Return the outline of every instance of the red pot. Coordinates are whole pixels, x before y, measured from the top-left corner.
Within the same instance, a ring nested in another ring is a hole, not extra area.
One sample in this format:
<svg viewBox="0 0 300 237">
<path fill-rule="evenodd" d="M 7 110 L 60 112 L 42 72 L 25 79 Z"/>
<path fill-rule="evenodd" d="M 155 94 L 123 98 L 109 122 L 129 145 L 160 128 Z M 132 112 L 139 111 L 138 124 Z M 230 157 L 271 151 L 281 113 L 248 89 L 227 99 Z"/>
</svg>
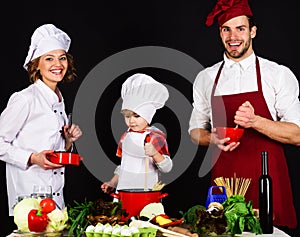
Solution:
<svg viewBox="0 0 300 237">
<path fill-rule="evenodd" d="M 83 159 L 79 154 L 75 153 L 60 151 L 55 151 L 52 153 L 47 154 L 47 158 L 53 163 L 67 165 L 74 165 L 79 166 L 81 160 L 83 160 Z"/>
<path fill-rule="evenodd" d="M 159 191 L 145 191 L 141 189 L 130 189 L 126 190 L 118 190 L 118 193 L 111 193 L 110 195 L 115 198 L 122 202 L 122 209 L 125 209 L 129 216 L 123 217 L 123 221 L 125 221 L 134 216 L 139 216 L 142 209 L 147 205 L 151 203 L 157 203 L 161 202 L 161 199 L 169 195 L 167 194 L 169 193 L 162 193 Z"/>
</svg>

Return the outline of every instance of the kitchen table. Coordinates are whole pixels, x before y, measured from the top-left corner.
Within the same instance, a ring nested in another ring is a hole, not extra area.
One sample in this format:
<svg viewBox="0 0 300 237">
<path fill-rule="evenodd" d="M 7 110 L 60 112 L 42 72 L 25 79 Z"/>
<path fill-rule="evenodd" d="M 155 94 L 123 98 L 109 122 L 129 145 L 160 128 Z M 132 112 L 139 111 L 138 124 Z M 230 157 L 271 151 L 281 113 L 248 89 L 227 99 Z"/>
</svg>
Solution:
<svg viewBox="0 0 300 237">
<path fill-rule="evenodd" d="M 250 237 L 254 236 L 259 237 L 272 237 L 270 236 L 275 237 L 290 237 L 290 235 L 289 235 L 275 227 L 274 228 L 274 232 L 272 234 L 268 234 L 256 235 L 253 233 L 245 232 L 241 235 L 236 235 L 236 237 Z"/>
<path fill-rule="evenodd" d="M 274 230 L 273 234 L 268 234 L 256 235 L 253 233 L 245 232 L 244 231 L 242 235 L 236 235 L 236 237 L 290 237 L 290 235 L 289 235 L 275 227 L 274 226 Z M 14 233 L 12 233 L 6 237 L 21 237 L 25 235 L 22 235 Z M 68 235 L 68 233 L 66 231 L 63 235 L 63 237 L 67 237 Z M 85 237 L 85 235 L 81 236 L 84 237 Z M 27 235 L 26 235 L 27 237 L 29 236 Z"/>
</svg>

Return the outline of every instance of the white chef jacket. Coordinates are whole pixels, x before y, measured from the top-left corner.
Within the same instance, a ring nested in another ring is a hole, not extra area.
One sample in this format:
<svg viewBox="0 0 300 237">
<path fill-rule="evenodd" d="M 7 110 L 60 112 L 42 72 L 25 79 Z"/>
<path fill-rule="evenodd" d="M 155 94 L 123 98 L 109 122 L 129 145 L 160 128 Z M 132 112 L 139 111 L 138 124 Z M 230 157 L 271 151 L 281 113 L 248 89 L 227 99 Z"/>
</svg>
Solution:
<svg viewBox="0 0 300 237">
<path fill-rule="evenodd" d="M 53 198 L 57 203 L 60 208 L 64 208 L 63 190 L 64 182 L 64 167 L 52 170 L 45 170 L 35 164 L 29 167 L 27 166 L 29 158 L 32 153 L 38 153 L 44 150 L 53 150 L 60 151 L 64 150 L 65 144 L 62 134 L 63 126 L 68 123 L 63 99 L 59 102 L 58 96 L 45 84 L 41 80 L 37 80 L 36 82 L 23 90 L 12 94 L 8 102 L 7 106 L 1 114 L 0 119 L 0 160 L 6 162 L 6 175 L 8 198 L 9 215 L 13 216 L 13 207 L 16 203 L 16 200 L 19 195 L 31 195 L 34 184 L 45 185 L 52 185 Z"/>
<path fill-rule="evenodd" d="M 299 94 L 299 85 L 297 79 L 291 70 L 285 66 L 276 63 L 260 57 L 258 57 L 259 61 L 261 76 L 263 94 L 265 98 L 268 108 L 274 121 L 286 121 L 294 123 L 300 126 L 300 103 L 298 98 Z M 256 57 L 253 52 L 249 57 L 239 62 L 235 62 L 229 59 L 224 55 L 224 59 L 225 63 L 220 75 L 220 77 L 216 88 L 215 95 L 223 95 L 236 94 L 245 92 L 258 91 L 255 62 Z M 193 109 L 189 123 L 189 132 L 195 128 L 208 128 L 212 122 L 211 103 L 211 97 L 212 89 L 217 73 L 222 62 L 218 62 L 218 63 L 199 72 L 193 85 Z"/>
</svg>

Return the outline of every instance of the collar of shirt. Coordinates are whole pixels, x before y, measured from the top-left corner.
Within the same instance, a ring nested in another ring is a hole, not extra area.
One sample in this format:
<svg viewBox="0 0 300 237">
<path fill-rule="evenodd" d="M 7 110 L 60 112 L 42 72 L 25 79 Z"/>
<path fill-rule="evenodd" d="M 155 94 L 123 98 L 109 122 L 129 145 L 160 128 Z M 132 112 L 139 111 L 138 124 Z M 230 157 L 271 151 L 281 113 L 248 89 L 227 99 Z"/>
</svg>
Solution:
<svg viewBox="0 0 300 237">
<path fill-rule="evenodd" d="M 45 84 L 42 80 L 38 79 L 35 83 L 36 87 L 41 91 L 43 95 L 52 106 L 53 106 L 59 103 L 63 103 L 64 101 L 60 91 L 59 91 L 61 98 L 61 102 L 59 102 L 59 99 L 56 93 Z"/>
<path fill-rule="evenodd" d="M 143 133 L 147 131 L 151 131 L 149 130 L 151 129 L 147 128 L 139 131 L 135 131 L 129 128 L 127 131 L 128 132 L 132 132 Z"/>
<path fill-rule="evenodd" d="M 223 56 L 225 62 L 224 66 L 228 68 L 232 67 L 237 64 L 239 64 L 240 68 L 243 70 L 245 70 L 250 66 L 254 64 L 255 64 L 255 59 L 256 57 L 254 51 L 250 56 L 238 62 L 236 62 L 228 58 L 225 54 L 225 52 Z"/>
</svg>

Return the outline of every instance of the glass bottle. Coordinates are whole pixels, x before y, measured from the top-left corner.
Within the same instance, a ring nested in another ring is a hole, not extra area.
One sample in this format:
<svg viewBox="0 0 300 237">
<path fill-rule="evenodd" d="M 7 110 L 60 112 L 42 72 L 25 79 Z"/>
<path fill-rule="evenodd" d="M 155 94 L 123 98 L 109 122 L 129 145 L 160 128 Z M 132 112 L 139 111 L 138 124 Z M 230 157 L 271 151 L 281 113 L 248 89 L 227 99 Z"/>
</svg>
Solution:
<svg viewBox="0 0 300 237">
<path fill-rule="evenodd" d="M 259 178 L 259 219 L 262 230 L 264 234 L 269 234 L 273 233 L 273 201 L 272 184 L 272 180 L 268 172 L 268 152 L 264 150 L 261 154 L 262 160 L 262 172 L 260 177 Z"/>
</svg>

